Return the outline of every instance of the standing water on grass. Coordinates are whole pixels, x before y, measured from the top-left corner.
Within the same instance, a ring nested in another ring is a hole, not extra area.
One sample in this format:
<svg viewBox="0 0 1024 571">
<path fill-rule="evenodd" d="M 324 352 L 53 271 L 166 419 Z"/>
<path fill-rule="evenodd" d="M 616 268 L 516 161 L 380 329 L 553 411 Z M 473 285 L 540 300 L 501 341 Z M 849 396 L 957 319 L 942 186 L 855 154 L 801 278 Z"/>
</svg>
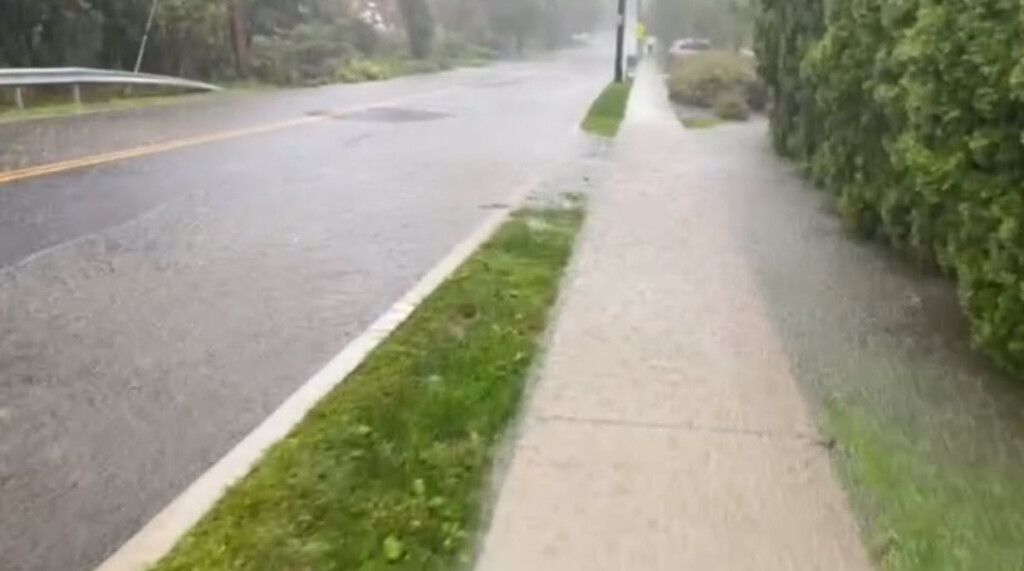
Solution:
<svg viewBox="0 0 1024 571">
<path fill-rule="evenodd" d="M 710 161 L 726 183 L 715 185 L 716 192 L 726 193 L 733 235 L 745 253 L 773 321 L 787 348 L 795 374 L 813 405 L 819 405 L 824 429 L 840 461 L 839 467 L 861 521 L 866 546 L 885 569 L 1024 569 L 1024 486 L 1024 385 L 1001 374 L 969 346 L 969 334 L 950 280 L 907 263 L 879 244 L 863 241 L 848 233 L 832 210 L 832 197 L 803 183 L 794 168 L 773 155 L 763 122 L 745 125 L 724 127 L 697 132 L 703 151 L 691 160 Z"/>
</svg>

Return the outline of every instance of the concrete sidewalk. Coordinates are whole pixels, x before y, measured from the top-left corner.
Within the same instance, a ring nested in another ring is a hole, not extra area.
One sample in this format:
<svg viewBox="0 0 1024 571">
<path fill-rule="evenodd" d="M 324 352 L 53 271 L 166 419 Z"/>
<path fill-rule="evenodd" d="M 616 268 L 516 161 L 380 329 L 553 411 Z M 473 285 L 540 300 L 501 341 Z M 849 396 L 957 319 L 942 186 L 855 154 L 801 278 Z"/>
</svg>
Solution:
<svg viewBox="0 0 1024 571">
<path fill-rule="evenodd" d="M 702 156 L 699 135 L 685 132 L 676 122 L 655 69 L 642 68 L 633 91 L 628 117 L 616 144 L 616 167 L 606 186 L 592 200 L 590 217 L 565 294 L 539 383 L 532 394 L 478 565 L 478 571 L 654 571 L 658 570 L 831 571 L 872 569 L 840 488 L 830 473 L 828 458 L 792 377 L 784 350 L 769 324 L 746 264 L 726 230 L 728 205 L 715 191 L 728 183 L 712 157 Z"/>
</svg>

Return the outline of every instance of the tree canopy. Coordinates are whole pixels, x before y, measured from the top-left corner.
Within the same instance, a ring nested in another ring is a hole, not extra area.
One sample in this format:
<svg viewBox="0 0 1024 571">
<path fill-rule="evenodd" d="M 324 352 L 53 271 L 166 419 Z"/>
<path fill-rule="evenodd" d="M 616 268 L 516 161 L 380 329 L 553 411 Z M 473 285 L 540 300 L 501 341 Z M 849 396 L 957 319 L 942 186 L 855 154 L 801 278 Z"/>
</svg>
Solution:
<svg viewBox="0 0 1024 571">
<path fill-rule="evenodd" d="M 685 37 L 697 37 L 710 39 L 717 47 L 730 48 L 750 47 L 752 41 L 753 25 L 755 13 L 753 0 L 649 0 L 653 3 L 647 15 L 650 28 L 656 36 L 668 42 Z"/>
<path fill-rule="evenodd" d="M 352 60 L 407 56 L 421 60 L 432 56 L 440 40 L 498 50 L 520 48 L 530 41 L 551 47 L 562 44 L 574 32 L 592 29 L 599 17 L 601 0 L 158 0 L 158 8 L 143 64 L 144 71 L 213 79 L 252 75 L 269 81 L 292 82 L 312 78 L 330 79 L 333 69 Z M 133 68 L 153 1 L 145 0 L 0 0 L 0 66 L 33 67 L 78 65 L 120 69 Z"/>
</svg>

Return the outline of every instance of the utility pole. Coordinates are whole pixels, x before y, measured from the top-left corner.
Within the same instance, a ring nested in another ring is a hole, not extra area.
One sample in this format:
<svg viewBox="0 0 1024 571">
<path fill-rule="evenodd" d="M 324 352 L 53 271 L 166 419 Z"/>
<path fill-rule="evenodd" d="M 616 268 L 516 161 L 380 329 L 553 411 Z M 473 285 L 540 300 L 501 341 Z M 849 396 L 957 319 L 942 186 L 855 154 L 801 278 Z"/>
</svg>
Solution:
<svg viewBox="0 0 1024 571">
<path fill-rule="evenodd" d="M 616 49 L 614 71 L 614 81 L 617 83 L 622 83 L 624 79 L 623 75 L 623 57 L 626 14 L 626 0 L 618 0 L 616 39 Z"/>
<path fill-rule="evenodd" d="M 137 57 L 133 71 L 135 73 L 139 73 L 143 59 L 151 29 L 153 24 L 158 5 L 159 0 L 153 0 L 142 39 Z"/>
</svg>

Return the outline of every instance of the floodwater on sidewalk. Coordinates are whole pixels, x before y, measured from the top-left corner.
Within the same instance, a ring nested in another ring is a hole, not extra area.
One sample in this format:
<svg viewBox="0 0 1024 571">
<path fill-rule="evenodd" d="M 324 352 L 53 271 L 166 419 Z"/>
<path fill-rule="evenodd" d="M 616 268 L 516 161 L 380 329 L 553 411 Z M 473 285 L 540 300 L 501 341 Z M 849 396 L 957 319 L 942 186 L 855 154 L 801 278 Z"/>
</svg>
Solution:
<svg viewBox="0 0 1024 571">
<path fill-rule="evenodd" d="M 699 160 L 709 162 L 734 184 L 724 185 L 734 237 L 755 276 L 768 313 L 786 347 L 794 373 L 812 406 L 820 411 L 826 431 L 837 435 L 840 453 L 846 445 L 857 450 L 859 465 L 839 463 L 844 476 L 865 486 L 854 486 L 851 500 L 858 509 L 869 547 L 883 560 L 897 539 L 871 537 L 887 526 L 891 535 L 911 528 L 932 534 L 914 556 L 917 565 L 939 556 L 932 568 L 886 562 L 883 568 L 1004 569 L 1011 560 L 1024 566 L 1024 554 L 970 555 L 956 563 L 948 559 L 957 545 L 984 551 L 1018 550 L 1024 534 L 1024 493 L 1018 484 L 1024 480 L 1024 384 L 999 372 L 970 346 L 967 324 L 958 305 L 953 281 L 909 264 L 882 245 L 862 240 L 846 231 L 833 210 L 831 195 L 802 181 L 795 167 L 773 155 L 763 119 L 689 133 L 702 139 Z"/>
</svg>

